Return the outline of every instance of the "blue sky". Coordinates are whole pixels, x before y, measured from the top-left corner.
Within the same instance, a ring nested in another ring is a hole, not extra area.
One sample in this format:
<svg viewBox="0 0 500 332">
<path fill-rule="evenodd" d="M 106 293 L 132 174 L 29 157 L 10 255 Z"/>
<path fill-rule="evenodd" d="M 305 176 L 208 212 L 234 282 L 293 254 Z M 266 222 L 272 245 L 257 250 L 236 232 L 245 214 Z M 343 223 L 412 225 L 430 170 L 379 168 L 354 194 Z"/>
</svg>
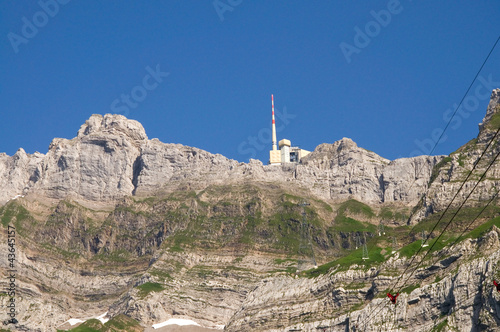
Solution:
<svg viewBox="0 0 500 332">
<path fill-rule="evenodd" d="M 137 1 L 17 0 L 0 3 L 0 151 L 12 155 L 20 146 L 30 153 L 37 151 L 45 153 L 53 137 L 73 138 L 80 126 L 91 115 L 117 112 L 142 123 L 149 137 L 196 147 L 245 162 L 252 157 L 267 163 L 270 147 L 271 97 L 274 93 L 277 114 L 278 139 L 286 138 L 305 149 L 312 150 L 318 145 L 349 137 L 359 145 L 389 159 L 419 154 L 427 154 L 500 33 L 500 8 L 497 1 L 307 1 L 193 0 Z M 492 87 L 500 88 L 500 48 L 498 44 L 467 98 L 467 106 L 456 116 L 434 154 L 449 154 L 477 135 L 477 124 L 483 119 Z"/>
</svg>

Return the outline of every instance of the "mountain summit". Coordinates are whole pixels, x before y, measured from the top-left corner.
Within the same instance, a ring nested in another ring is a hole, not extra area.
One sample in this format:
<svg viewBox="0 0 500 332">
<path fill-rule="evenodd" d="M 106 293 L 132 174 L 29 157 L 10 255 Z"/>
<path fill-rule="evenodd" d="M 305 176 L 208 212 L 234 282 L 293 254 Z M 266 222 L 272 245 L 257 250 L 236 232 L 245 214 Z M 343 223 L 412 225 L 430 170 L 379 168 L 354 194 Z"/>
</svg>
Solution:
<svg viewBox="0 0 500 332">
<path fill-rule="evenodd" d="M 0 249 L 0 286 L 8 290 L 8 271 L 16 270 L 15 297 L 1 292 L 1 299 L 15 298 L 16 322 L 9 323 L 18 330 L 41 331 L 71 330 L 78 324 L 95 331 L 140 331 L 169 320 L 193 320 L 201 326 L 236 331 L 329 330 L 438 331 L 445 329 L 463 331 L 498 330 L 500 318 L 493 281 L 499 281 L 500 245 L 500 205 L 497 194 L 500 183 L 500 166 L 495 161 L 500 149 L 497 131 L 500 126 L 500 88 L 494 91 L 477 137 L 448 156 L 424 156 L 388 160 L 346 138 L 330 144 L 321 144 L 299 162 L 265 166 L 258 160 L 242 163 L 192 147 L 149 139 L 140 123 L 120 115 L 92 115 L 71 139 L 54 138 L 46 154 L 28 154 L 21 148 L 12 157 L 0 153 L 0 221 L 5 231 L 0 232 L 0 242 L 10 243 L 8 230 L 15 230 L 15 259 L 8 259 L 8 252 Z M 10 319 L 4 310 L 0 317 L 5 323 Z M 387 294 L 401 294 L 391 303 Z"/>
</svg>

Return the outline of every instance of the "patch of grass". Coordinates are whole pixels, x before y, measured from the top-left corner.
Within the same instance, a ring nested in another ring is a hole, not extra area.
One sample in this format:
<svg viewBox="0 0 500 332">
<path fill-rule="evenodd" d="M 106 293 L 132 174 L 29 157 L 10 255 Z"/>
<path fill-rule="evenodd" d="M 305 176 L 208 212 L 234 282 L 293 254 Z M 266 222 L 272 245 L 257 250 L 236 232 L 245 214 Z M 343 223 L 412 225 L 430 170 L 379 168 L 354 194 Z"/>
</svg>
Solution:
<svg viewBox="0 0 500 332">
<path fill-rule="evenodd" d="M 369 218 L 374 217 L 375 215 L 372 209 L 367 205 L 354 199 L 351 199 L 341 204 L 338 209 L 338 214 L 341 215 L 345 215 L 345 212 L 348 211 L 351 213 L 365 216 Z"/>
<path fill-rule="evenodd" d="M 13 218 L 15 214 L 15 209 L 13 205 L 14 204 L 8 204 L 0 208 L 1 224 L 6 228 Z"/>
<path fill-rule="evenodd" d="M 344 289 L 351 290 L 355 290 L 360 289 L 365 287 L 365 283 L 363 282 L 354 282 L 354 281 L 349 284 L 344 286 Z"/>
<path fill-rule="evenodd" d="M 6 227 L 10 224 L 12 226 L 16 227 L 18 233 L 22 233 L 24 229 L 23 222 L 29 220 L 34 221 L 30 214 L 23 206 L 19 204 L 14 201 L 9 203 L 6 205 L 0 208 L 0 214 L 1 218 L 0 219 L 3 226 Z"/>
<path fill-rule="evenodd" d="M 433 239 L 428 239 L 426 243 L 428 245 L 421 249 L 422 243 L 421 239 L 415 241 L 405 246 L 399 250 L 400 256 L 403 256 L 407 258 L 410 258 L 416 254 L 420 250 L 419 255 L 426 255 L 429 250 L 431 250 L 430 252 L 440 251 L 448 245 L 452 243 L 456 238 L 449 233 L 445 233 L 438 240 L 437 238 Z M 431 258 L 429 255 L 426 258 L 426 260 Z"/>
<path fill-rule="evenodd" d="M 234 263 L 241 263 L 243 261 L 243 257 L 238 257 L 234 259 L 233 262 Z"/>
<path fill-rule="evenodd" d="M 76 259 L 80 257 L 80 254 L 73 252 L 68 251 L 56 246 L 54 246 L 48 243 L 44 242 L 45 243 L 41 243 L 41 246 L 46 249 L 50 251 L 54 251 L 61 255 L 66 259 Z"/>
<path fill-rule="evenodd" d="M 452 234 L 462 231 L 479 213 L 483 208 L 483 206 L 478 206 L 476 207 L 465 207 L 460 210 L 453 220 L 448 229 L 447 233 Z M 422 221 L 414 227 L 414 233 L 418 235 L 421 231 L 425 231 L 427 235 L 441 217 L 442 211 L 431 215 Z M 492 219 L 500 215 L 500 206 L 492 204 L 481 213 L 481 218 Z M 457 209 L 453 208 L 448 210 L 447 214 L 442 218 L 433 234 L 438 234 L 443 229 L 450 219 L 456 213 Z"/>
<path fill-rule="evenodd" d="M 397 210 L 394 210 L 390 207 L 383 207 L 380 211 L 378 215 L 379 218 L 383 220 L 390 221 L 398 221 L 406 220 L 408 217 L 405 213 Z"/>
<path fill-rule="evenodd" d="M 86 321 L 77 327 L 67 331 L 74 332 L 132 332 L 136 332 L 143 331 L 143 327 L 141 326 L 139 322 L 123 314 L 114 317 L 104 324 L 102 324 L 99 320 L 95 319 L 91 319 Z"/>
<path fill-rule="evenodd" d="M 448 319 L 445 319 L 437 325 L 432 328 L 431 332 L 439 332 L 443 331 L 443 330 L 447 325 L 448 327 Z"/>
<path fill-rule="evenodd" d="M 380 212 L 379 215 L 379 217 L 386 220 L 390 220 L 394 218 L 394 214 L 392 210 L 391 209 L 387 207 L 383 207 Z"/>
<path fill-rule="evenodd" d="M 68 331 L 75 332 L 99 332 L 103 331 L 103 325 L 99 320 L 95 319 L 91 319 L 86 321 L 77 327 L 73 329 L 72 329 Z"/>
<path fill-rule="evenodd" d="M 143 331 L 143 327 L 141 326 L 139 322 L 123 314 L 114 317 L 110 320 L 104 324 L 105 332 L 118 331 L 125 331 L 129 332 L 136 331 Z"/>
<path fill-rule="evenodd" d="M 320 275 L 325 274 L 333 267 L 337 267 L 337 270 L 346 270 L 350 268 L 354 264 L 368 268 L 373 265 L 377 265 L 386 260 L 383 254 L 381 254 L 382 248 L 376 247 L 368 251 L 368 259 L 363 261 L 363 252 L 362 247 L 346 256 L 340 258 L 336 260 L 322 265 L 315 269 L 304 271 L 304 276 L 309 277 L 316 277 Z"/>
<path fill-rule="evenodd" d="M 411 285 L 404 288 L 400 291 L 400 293 L 404 293 L 409 294 L 414 290 L 420 287 L 420 284 L 414 284 L 416 285 Z"/>
<path fill-rule="evenodd" d="M 361 302 L 357 303 L 353 305 L 349 308 L 349 312 L 353 312 L 358 310 L 362 308 L 364 306 L 364 302 Z"/>
<path fill-rule="evenodd" d="M 184 248 L 183 250 L 179 245 L 176 245 L 172 246 L 168 249 L 172 252 L 184 252 Z"/>
<path fill-rule="evenodd" d="M 271 216 L 269 220 L 262 230 L 261 234 L 265 234 L 268 239 L 272 241 L 272 247 L 279 250 L 283 250 L 287 252 L 297 252 L 299 247 L 300 237 L 300 230 L 302 219 L 296 204 L 285 202 L 282 205 L 281 211 Z M 311 221 L 309 218 L 307 222 Z"/>
<path fill-rule="evenodd" d="M 487 124 L 486 127 L 491 130 L 495 130 L 499 128 L 500 126 L 500 112 L 498 112 L 494 114 L 493 115 L 490 120 Z M 499 110 L 500 111 L 500 107 L 497 106 L 497 110 Z"/>
<path fill-rule="evenodd" d="M 181 231 L 173 236 L 173 237 L 169 240 L 173 242 L 173 246 L 170 247 L 170 251 L 177 252 L 184 252 L 183 248 L 191 246 L 195 240 L 193 236 L 188 235 L 186 231 Z"/>
<path fill-rule="evenodd" d="M 365 232 L 374 233 L 376 230 L 376 226 L 368 223 L 364 223 L 349 217 L 347 217 L 343 216 L 336 216 L 334 226 L 330 227 L 329 231 L 332 232 L 338 231 L 336 232 Z"/>
<path fill-rule="evenodd" d="M 157 277 L 164 280 L 173 280 L 172 276 L 168 273 L 168 272 L 157 269 L 152 269 L 152 270 L 148 272 L 153 276 Z"/>
<path fill-rule="evenodd" d="M 333 212 L 333 208 L 327 203 L 321 200 L 317 199 L 312 199 L 316 202 L 320 204 L 322 208 L 328 212 Z"/>
<path fill-rule="evenodd" d="M 139 295 L 141 298 L 145 298 L 149 293 L 154 292 L 160 292 L 164 290 L 164 288 L 161 284 L 153 282 L 147 282 L 137 287 L 139 290 Z"/>
<path fill-rule="evenodd" d="M 479 238 L 489 231 L 493 225 L 494 225 L 499 228 L 500 228 L 500 217 L 495 217 L 497 218 L 492 219 L 485 223 L 477 227 L 473 230 L 467 233 L 462 239 L 472 238 L 473 239 Z"/>
<path fill-rule="evenodd" d="M 255 233 L 256 229 L 262 222 L 261 218 L 260 217 L 260 212 L 259 214 L 254 216 L 250 214 L 247 218 L 246 222 L 246 226 L 242 233 L 242 237 L 241 237 L 239 242 L 245 244 L 252 244 L 254 239 L 255 239 Z"/>
<path fill-rule="evenodd" d="M 417 240 L 405 246 L 399 250 L 400 256 L 404 256 L 405 257 L 410 258 L 416 254 L 420 248 L 421 246 L 421 240 Z"/>
</svg>

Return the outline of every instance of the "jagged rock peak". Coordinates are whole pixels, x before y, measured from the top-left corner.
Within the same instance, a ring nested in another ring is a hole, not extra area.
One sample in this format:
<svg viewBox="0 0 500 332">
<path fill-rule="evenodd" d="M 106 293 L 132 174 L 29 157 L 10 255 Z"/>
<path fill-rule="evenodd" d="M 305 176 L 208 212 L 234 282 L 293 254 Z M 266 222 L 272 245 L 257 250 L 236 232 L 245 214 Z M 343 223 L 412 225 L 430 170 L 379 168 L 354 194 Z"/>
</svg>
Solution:
<svg viewBox="0 0 500 332">
<path fill-rule="evenodd" d="M 118 133 L 116 132 L 122 133 L 134 140 L 147 140 L 148 138 L 142 124 L 135 120 L 127 119 L 125 116 L 116 114 L 107 114 L 103 116 L 99 114 L 93 114 L 80 128 L 77 135 L 78 138 L 82 138 L 85 136 L 95 134 Z"/>
<path fill-rule="evenodd" d="M 492 119 L 495 114 L 500 113 L 500 89 L 494 89 L 492 92 L 486 114 L 482 121 L 479 125 L 479 130 L 482 131 L 485 127 Z"/>
<path fill-rule="evenodd" d="M 353 153 L 366 156 L 372 158 L 376 159 L 383 162 L 387 163 L 390 161 L 373 152 L 360 147 L 351 139 L 345 137 L 331 144 L 325 143 L 318 145 L 314 151 L 310 154 L 304 158 L 304 163 L 308 164 L 306 163 L 315 159 L 322 159 L 326 158 L 331 159 Z"/>
<path fill-rule="evenodd" d="M 359 147 L 357 145 L 352 139 L 344 137 L 342 139 L 331 144 L 324 143 L 319 145 L 316 150 L 319 151 L 333 150 L 339 152 L 343 151 L 344 150 L 351 150 L 356 149 Z"/>
</svg>

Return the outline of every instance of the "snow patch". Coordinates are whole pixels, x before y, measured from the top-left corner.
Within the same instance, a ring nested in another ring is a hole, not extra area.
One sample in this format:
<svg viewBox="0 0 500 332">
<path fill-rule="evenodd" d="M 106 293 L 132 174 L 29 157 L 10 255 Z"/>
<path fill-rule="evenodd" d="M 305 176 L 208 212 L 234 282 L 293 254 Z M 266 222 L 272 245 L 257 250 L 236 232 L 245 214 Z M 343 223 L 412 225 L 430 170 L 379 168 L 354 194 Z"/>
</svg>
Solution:
<svg viewBox="0 0 500 332">
<path fill-rule="evenodd" d="M 15 200 L 15 199 L 24 197 L 24 195 L 17 195 L 15 196 L 7 201 L 7 202 L 11 200 Z"/>
<path fill-rule="evenodd" d="M 97 319 L 102 322 L 101 323 L 105 324 L 108 320 L 109 322 L 109 318 L 104 318 L 107 314 L 109 312 L 105 312 L 105 313 L 99 316 L 95 317 L 86 318 L 84 319 L 85 320 L 72 318 L 67 321 L 66 322 L 70 324 L 72 326 L 76 324 L 83 323 L 88 320 L 91 319 Z"/>
<path fill-rule="evenodd" d="M 105 324 L 108 320 L 109 322 L 109 318 L 104 318 L 107 314 L 109 312 L 105 312 L 105 313 L 97 317 L 94 317 L 97 319 L 101 321 L 101 323 Z"/>
<path fill-rule="evenodd" d="M 179 326 L 186 325 L 193 325 L 200 326 L 200 325 L 192 320 L 186 319 L 170 319 L 164 322 L 152 325 L 153 328 L 156 329 L 169 325 L 181 325 Z"/>
<path fill-rule="evenodd" d="M 73 319 L 69 319 L 67 322 L 72 326 L 79 323 L 83 323 L 84 321 L 80 319 L 75 319 L 71 318 Z"/>
</svg>

